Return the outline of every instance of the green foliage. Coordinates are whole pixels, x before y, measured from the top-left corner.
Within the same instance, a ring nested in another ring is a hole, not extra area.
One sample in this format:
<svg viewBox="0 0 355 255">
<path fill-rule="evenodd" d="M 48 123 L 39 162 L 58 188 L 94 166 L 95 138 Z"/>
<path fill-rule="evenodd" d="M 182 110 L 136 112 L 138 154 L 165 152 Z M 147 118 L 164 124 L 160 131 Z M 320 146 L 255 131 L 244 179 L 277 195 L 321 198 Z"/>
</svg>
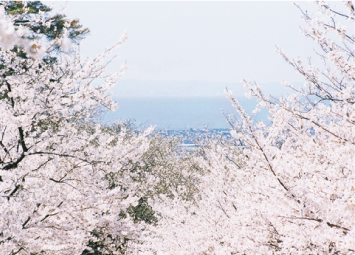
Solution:
<svg viewBox="0 0 355 255">
<path fill-rule="evenodd" d="M 126 247 L 128 243 L 129 239 L 125 237 L 121 239 L 113 238 L 111 234 L 105 235 L 104 231 L 103 231 L 99 229 L 95 229 L 95 230 L 90 233 L 95 237 L 97 241 L 91 240 L 89 240 L 88 245 L 87 245 L 89 249 L 85 249 L 82 253 L 81 255 L 104 255 L 121 254 L 125 254 Z M 109 243 L 111 247 L 108 247 L 107 243 Z"/>
<path fill-rule="evenodd" d="M 152 209 L 152 208 L 148 203 L 148 199 L 145 197 L 143 197 L 139 199 L 138 204 L 137 206 L 130 206 L 127 211 L 129 215 L 133 218 L 134 222 L 137 223 L 143 221 L 148 224 L 152 224 L 157 223 L 158 219 L 155 215 L 155 213 Z"/>
<path fill-rule="evenodd" d="M 27 14 L 38 14 L 40 10 L 41 11 L 44 12 L 48 12 L 52 10 L 50 8 L 39 1 L 28 1 L 25 7 L 25 3 L 21 1 L 11 1 L 6 4 L 6 11 L 11 15 L 25 14 L 26 13 L 24 7 L 28 8 Z"/>
<path fill-rule="evenodd" d="M 143 165 L 142 169 L 155 177 L 157 181 L 155 185 L 144 185 L 148 183 L 141 180 L 140 194 L 142 194 L 153 199 L 162 194 L 172 198 L 176 195 L 180 196 L 182 199 L 191 200 L 198 191 L 197 189 L 198 177 L 202 170 L 196 162 L 195 153 L 182 150 L 179 146 L 182 142 L 182 137 L 170 137 L 160 133 L 158 133 L 151 137 L 149 149 L 147 151 L 142 157 Z"/>
<path fill-rule="evenodd" d="M 34 23 L 30 21 L 29 16 L 35 14 L 37 15 L 41 13 L 48 14 L 53 10 L 48 6 L 39 1 L 31 1 L 27 2 L 17 1 L 12 1 L 8 2 L 2 1 L 1 4 L 5 6 L 5 10 L 7 14 L 14 17 L 14 24 L 16 28 L 21 25 L 28 28 L 29 30 L 33 32 L 29 37 L 29 39 L 38 39 L 44 35 L 49 42 L 62 37 L 66 23 L 70 24 L 67 28 L 68 30 L 68 37 L 72 42 L 77 43 L 85 37 L 90 31 L 88 28 L 84 28 L 79 22 L 79 20 L 75 19 L 73 20 L 67 19 L 66 15 L 62 14 L 57 14 L 53 16 L 48 15 L 46 22 L 50 20 L 51 22 L 49 28 L 40 22 Z M 60 47 L 55 44 L 51 50 L 60 51 Z M 22 51 L 19 56 L 25 57 L 25 55 Z M 19 51 L 16 47 L 15 51 Z"/>
</svg>

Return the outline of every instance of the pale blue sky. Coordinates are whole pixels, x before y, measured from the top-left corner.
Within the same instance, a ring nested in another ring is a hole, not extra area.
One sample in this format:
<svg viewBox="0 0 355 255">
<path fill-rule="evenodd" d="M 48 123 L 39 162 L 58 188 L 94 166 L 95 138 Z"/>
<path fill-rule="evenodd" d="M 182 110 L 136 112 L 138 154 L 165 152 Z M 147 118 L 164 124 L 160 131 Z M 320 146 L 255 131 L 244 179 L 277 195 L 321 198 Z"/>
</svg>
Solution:
<svg viewBox="0 0 355 255">
<path fill-rule="evenodd" d="M 254 80 L 260 82 L 303 81 L 301 77 L 275 53 L 275 44 L 279 45 L 291 57 L 301 56 L 305 59 L 312 54 L 315 43 L 311 40 L 301 35 L 299 27 L 304 25 L 302 20 L 300 11 L 290 2 L 187 2 L 142 2 L 106 1 L 81 2 L 69 1 L 65 13 L 69 18 L 79 18 L 82 24 L 91 30 L 90 35 L 82 42 L 81 51 L 84 56 L 94 56 L 115 43 L 119 38 L 122 32 L 128 30 L 128 40 L 119 48 L 120 58 L 117 64 L 111 70 L 119 68 L 120 64 L 127 61 L 129 68 L 125 74 L 123 80 L 197 81 L 224 82 L 236 83 L 244 79 Z M 315 3 L 303 2 L 300 4 L 307 9 L 314 9 Z M 63 4 L 57 2 L 56 6 Z"/>
<path fill-rule="evenodd" d="M 159 128 L 182 129 L 189 127 L 201 128 L 206 125 L 210 128 L 229 128 L 224 116 L 220 112 L 221 107 L 226 114 L 235 112 L 223 92 L 227 86 L 250 112 L 254 103 L 244 99 L 244 90 L 240 82 L 244 78 L 260 83 L 265 93 L 279 96 L 287 92 L 281 87 L 281 81 L 298 82 L 299 86 L 303 80 L 275 51 L 276 43 L 292 58 L 301 57 L 306 60 L 308 56 L 314 55 L 313 48 L 317 46 L 312 40 L 303 36 L 300 32 L 300 26 L 304 25 L 299 10 L 290 2 L 210 2 L 163 2 L 126 2 L 120 1 L 112 2 L 77 2 L 69 1 L 65 12 L 70 19 L 78 18 L 84 26 L 90 28 L 91 32 L 81 44 L 81 53 L 85 56 L 93 57 L 117 42 L 124 31 L 128 30 L 128 40 L 119 48 L 120 58 L 108 71 L 117 71 L 125 60 L 129 67 L 124 76 L 112 90 L 114 98 L 120 106 L 119 110 L 106 116 L 107 120 L 111 120 L 131 118 L 136 119 L 138 123 L 157 124 Z M 316 4 L 302 1 L 301 5 L 308 10 L 315 10 Z M 58 7 L 62 4 L 56 3 Z"/>
</svg>

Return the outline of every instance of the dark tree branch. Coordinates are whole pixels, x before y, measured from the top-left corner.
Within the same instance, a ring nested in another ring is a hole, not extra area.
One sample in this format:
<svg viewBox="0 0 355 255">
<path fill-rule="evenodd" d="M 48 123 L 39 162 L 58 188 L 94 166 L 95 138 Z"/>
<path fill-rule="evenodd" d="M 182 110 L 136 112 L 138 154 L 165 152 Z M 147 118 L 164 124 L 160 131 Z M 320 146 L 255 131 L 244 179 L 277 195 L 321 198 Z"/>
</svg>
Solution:
<svg viewBox="0 0 355 255">
<path fill-rule="evenodd" d="M 3 170 L 9 170 L 17 167 L 20 162 L 25 158 L 25 154 L 23 152 L 21 155 L 16 161 L 6 165 L 6 166 L 3 167 Z"/>
<path fill-rule="evenodd" d="M 30 215 L 24 223 L 23 223 L 22 227 L 23 229 L 27 229 L 26 225 L 31 219 Z"/>
<path fill-rule="evenodd" d="M 17 184 L 12 192 L 7 196 L 6 196 L 8 200 L 8 202 L 13 195 L 14 197 L 14 194 L 23 186 L 18 184 Z"/>
</svg>

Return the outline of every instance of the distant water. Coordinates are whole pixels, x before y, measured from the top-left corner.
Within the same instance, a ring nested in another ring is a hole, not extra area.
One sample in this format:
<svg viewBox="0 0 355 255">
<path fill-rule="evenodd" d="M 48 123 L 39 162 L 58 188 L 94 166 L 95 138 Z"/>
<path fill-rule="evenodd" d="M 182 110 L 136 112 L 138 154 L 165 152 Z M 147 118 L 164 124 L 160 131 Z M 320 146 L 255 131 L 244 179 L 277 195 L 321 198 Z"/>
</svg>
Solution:
<svg viewBox="0 0 355 255">
<path fill-rule="evenodd" d="M 138 125 L 148 126 L 155 125 L 157 129 L 182 130 L 191 128 L 196 129 L 201 129 L 205 128 L 212 129 L 228 129 L 230 126 L 221 111 L 222 110 L 227 115 L 232 114 L 237 118 L 239 118 L 238 114 L 232 106 L 230 102 L 226 97 L 218 96 L 214 97 L 150 97 L 114 98 L 120 108 L 115 112 L 110 112 L 106 114 L 103 120 L 104 123 L 120 120 L 134 119 Z M 256 100 L 251 100 L 244 98 L 236 98 L 244 108 L 247 113 L 251 113 L 256 104 Z M 265 109 L 257 115 L 255 119 L 267 123 L 267 111 Z"/>
</svg>

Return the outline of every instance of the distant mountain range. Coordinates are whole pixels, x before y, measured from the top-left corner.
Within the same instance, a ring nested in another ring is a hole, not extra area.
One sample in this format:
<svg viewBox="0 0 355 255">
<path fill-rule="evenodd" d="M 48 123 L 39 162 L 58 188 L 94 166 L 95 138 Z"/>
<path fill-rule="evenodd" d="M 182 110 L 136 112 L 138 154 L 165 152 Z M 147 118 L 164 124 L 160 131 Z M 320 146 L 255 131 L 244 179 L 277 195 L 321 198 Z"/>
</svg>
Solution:
<svg viewBox="0 0 355 255">
<path fill-rule="evenodd" d="M 244 96 L 246 91 L 241 83 L 225 83 L 219 82 L 197 81 L 156 81 L 124 80 L 120 80 L 116 86 L 110 90 L 113 94 L 113 97 L 212 97 L 225 96 L 223 91 L 227 88 L 233 92 L 236 97 Z M 277 97 L 292 91 L 290 89 L 284 88 L 280 82 L 270 82 L 266 83 L 259 83 L 265 94 L 270 94 Z M 302 82 L 291 83 L 296 87 L 302 86 Z"/>
</svg>

